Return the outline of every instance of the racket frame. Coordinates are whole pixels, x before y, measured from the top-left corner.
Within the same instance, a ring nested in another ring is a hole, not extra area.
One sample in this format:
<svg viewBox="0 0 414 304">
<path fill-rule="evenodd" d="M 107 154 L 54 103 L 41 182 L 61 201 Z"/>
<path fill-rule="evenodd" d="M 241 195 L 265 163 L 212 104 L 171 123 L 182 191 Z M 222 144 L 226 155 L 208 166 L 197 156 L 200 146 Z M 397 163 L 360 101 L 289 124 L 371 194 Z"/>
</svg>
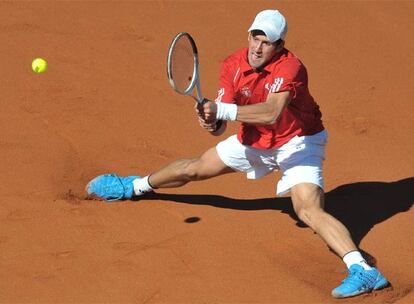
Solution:
<svg viewBox="0 0 414 304">
<path fill-rule="evenodd" d="M 197 47 L 194 40 L 190 34 L 186 32 L 181 32 L 176 35 L 171 43 L 168 51 L 167 64 L 167 73 L 170 84 L 174 90 L 180 94 L 184 95 L 188 95 L 194 98 L 199 104 L 203 104 L 207 101 L 202 95 L 201 91 L 201 87 L 199 77 L 199 63 L 198 52 Z M 184 35 L 189 41 L 191 45 L 193 53 L 194 65 L 193 73 L 191 81 L 189 85 L 184 92 L 178 90 L 173 79 L 172 66 L 172 59 L 174 48 L 177 43 Z M 195 87 L 196 89 L 197 97 L 191 94 Z"/>
</svg>

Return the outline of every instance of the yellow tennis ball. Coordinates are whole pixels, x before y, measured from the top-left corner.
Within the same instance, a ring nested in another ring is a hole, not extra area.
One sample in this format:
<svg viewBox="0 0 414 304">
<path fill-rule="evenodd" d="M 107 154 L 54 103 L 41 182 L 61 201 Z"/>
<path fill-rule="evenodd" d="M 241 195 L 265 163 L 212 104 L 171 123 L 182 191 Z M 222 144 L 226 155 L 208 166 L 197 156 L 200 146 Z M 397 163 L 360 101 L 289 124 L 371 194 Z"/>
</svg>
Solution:
<svg viewBox="0 0 414 304">
<path fill-rule="evenodd" d="M 45 72 L 48 66 L 47 61 L 45 59 L 41 58 L 37 58 L 32 61 L 32 70 L 36 73 L 41 73 Z"/>
</svg>

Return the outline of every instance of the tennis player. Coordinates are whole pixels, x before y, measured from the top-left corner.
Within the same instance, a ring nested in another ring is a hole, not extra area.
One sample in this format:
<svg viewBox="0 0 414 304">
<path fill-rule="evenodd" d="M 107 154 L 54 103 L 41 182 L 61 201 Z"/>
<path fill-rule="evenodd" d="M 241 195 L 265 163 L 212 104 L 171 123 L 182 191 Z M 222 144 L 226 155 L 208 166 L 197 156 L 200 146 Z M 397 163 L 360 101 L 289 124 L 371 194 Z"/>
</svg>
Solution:
<svg viewBox="0 0 414 304">
<path fill-rule="evenodd" d="M 318 234 L 332 250 L 342 257 L 349 270 L 349 276 L 331 293 L 334 298 L 350 297 L 385 287 L 388 283 L 385 277 L 375 268 L 370 266 L 358 250 L 351 238 L 348 229 L 336 219 L 324 211 L 324 190 L 322 168 L 327 140 L 327 132 L 322 123 L 320 109 L 309 92 L 307 71 L 304 65 L 294 54 L 284 47 L 287 30 L 287 23 L 283 15 L 277 10 L 265 10 L 258 13 L 248 31 L 248 47 L 237 51 L 231 55 L 223 62 L 220 75 L 220 88 L 214 102 L 208 102 L 202 106 L 196 106 L 196 112 L 201 126 L 213 135 L 218 136 L 224 133 L 228 121 L 237 121 L 241 123 L 238 133 L 218 143 L 216 147 L 211 148 L 198 158 L 177 160 L 145 177 L 131 176 L 123 177 L 112 174 L 101 175 L 90 181 L 86 188 L 89 195 L 106 200 L 124 200 L 143 195 L 158 188 L 180 187 L 192 181 L 198 181 L 233 172 L 244 172 L 248 179 L 258 179 L 276 170 L 280 170 L 283 174 L 277 185 L 277 196 L 290 193 L 294 209 L 300 219 Z"/>
</svg>

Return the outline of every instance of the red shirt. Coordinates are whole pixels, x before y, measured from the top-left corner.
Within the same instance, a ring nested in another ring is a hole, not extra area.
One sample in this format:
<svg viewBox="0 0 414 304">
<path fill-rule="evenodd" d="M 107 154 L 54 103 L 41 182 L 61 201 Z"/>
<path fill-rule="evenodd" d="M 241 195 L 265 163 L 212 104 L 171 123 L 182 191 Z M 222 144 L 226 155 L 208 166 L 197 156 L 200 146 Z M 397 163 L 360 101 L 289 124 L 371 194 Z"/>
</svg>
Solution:
<svg viewBox="0 0 414 304">
<path fill-rule="evenodd" d="M 267 64 L 262 71 L 257 71 L 249 65 L 247 57 L 248 48 L 244 48 L 231 55 L 223 62 L 220 75 L 220 87 L 216 100 L 227 103 L 234 103 L 240 106 L 265 102 L 268 94 L 285 91 L 290 91 L 292 97 L 290 103 L 284 109 L 275 123 L 271 125 L 260 125 L 241 123 L 237 138 L 242 144 L 261 149 L 271 149 L 280 147 L 296 136 L 311 135 L 318 133 L 324 129 L 321 118 L 321 113 L 318 106 L 309 92 L 307 72 L 305 67 L 297 57 L 289 51 L 285 49 Z"/>
</svg>

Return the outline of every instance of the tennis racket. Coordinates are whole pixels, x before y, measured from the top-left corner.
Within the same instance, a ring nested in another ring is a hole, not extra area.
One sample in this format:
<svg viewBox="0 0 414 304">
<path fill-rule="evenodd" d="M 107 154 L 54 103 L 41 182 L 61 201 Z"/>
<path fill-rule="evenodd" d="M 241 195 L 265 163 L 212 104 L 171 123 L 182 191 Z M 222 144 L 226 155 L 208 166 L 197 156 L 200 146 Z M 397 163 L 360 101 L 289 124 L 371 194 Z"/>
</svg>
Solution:
<svg viewBox="0 0 414 304">
<path fill-rule="evenodd" d="M 199 63 L 197 47 L 194 40 L 191 35 L 185 32 L 181 32 L 174 37 L 169 48 L 167 62 L 167 73 L 170 84 L 174 90 L 180 94 L 190 96 L 201 105 L 209 101 L 202 96 L 199 75 Z M 193 94 L 195 90 L 197 94 Z"/>
</svg>

